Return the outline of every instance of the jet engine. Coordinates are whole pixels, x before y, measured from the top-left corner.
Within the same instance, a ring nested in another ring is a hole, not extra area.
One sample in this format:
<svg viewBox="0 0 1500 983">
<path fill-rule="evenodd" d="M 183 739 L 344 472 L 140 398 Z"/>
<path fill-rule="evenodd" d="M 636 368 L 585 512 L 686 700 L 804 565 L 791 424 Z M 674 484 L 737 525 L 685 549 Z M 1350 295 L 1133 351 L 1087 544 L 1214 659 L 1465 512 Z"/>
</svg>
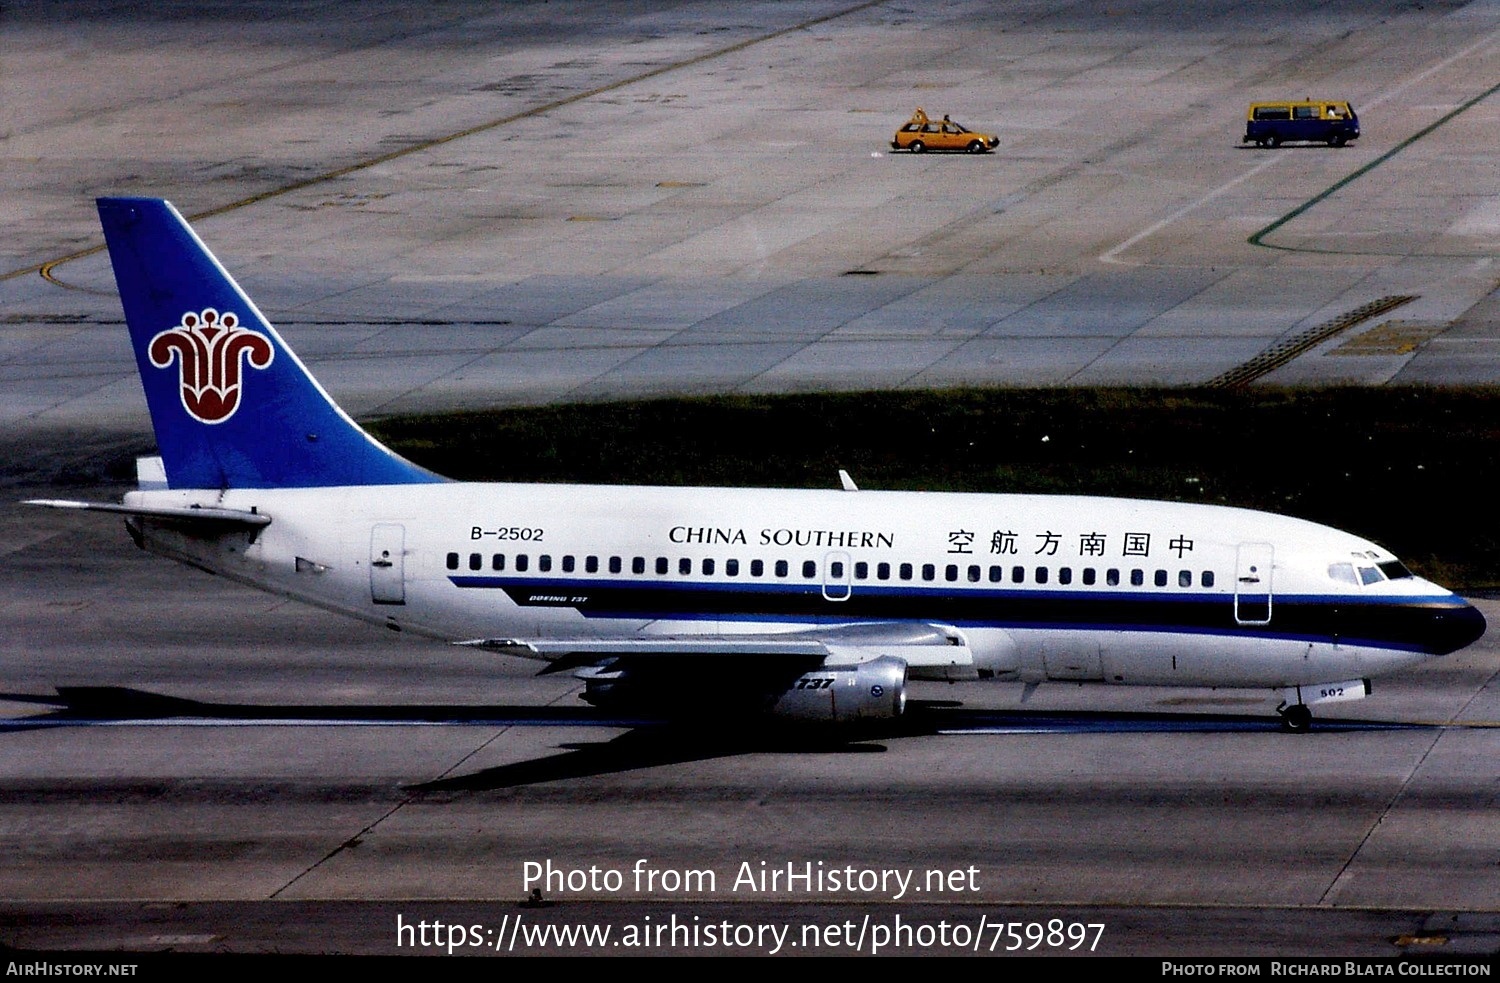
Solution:
<svg viewBox="0 0 1500 983">
<path fill-rule="evenodd" d="M 769 707 L 773 715 L 800 721 L 842 723 L 864 720 L 884 720 L 899 717 L 905 709 L 907 664 L 895 657 L 884 656 L 869 661 L 845 667 L 819 669 L 799 676 Z"/>
<path fill-rule="evenodd" d="M 643 712 L 680 719 L 716 719 L 728 716 L 764 716 L 805 723 L 844 724 L 860 721 L 891 720 L 903 714 L 906 698 L 907 664 L 899 658 L 884 655 L 864 662 L 821 667 L 798 673 L 794 667 L 788 674 L 738 671 L 725 661 L 711 664 L 697 658 L 689 667 L 675 660 L 633 660 L 623 668 L 620 662 L 585 669 L 575 674 L 587 683 L 582 698 L 593 705 L 626 712 Z"/>
</svg>

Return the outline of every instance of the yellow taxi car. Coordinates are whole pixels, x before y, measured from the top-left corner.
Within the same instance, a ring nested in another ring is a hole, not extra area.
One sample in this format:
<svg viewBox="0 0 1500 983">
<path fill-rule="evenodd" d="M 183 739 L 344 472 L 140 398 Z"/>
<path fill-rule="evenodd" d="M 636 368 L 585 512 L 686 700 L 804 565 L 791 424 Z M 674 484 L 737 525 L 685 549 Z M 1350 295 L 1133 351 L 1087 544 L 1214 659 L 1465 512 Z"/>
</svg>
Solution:
<svg viewBox="0 0 1500 983">
<path fill-rule="evenodd" d="M 953 121 L 946 115 L 939 121 L 932 121 L 922 109 L 918 108 L 909 121 L 896 132 L 891 142 L 891 148 L 918 153 L 929 151 L 962 151 L 972 153 L 985 153 L 998 145 L 998 137 L 973 131 Z"/>
</svg>

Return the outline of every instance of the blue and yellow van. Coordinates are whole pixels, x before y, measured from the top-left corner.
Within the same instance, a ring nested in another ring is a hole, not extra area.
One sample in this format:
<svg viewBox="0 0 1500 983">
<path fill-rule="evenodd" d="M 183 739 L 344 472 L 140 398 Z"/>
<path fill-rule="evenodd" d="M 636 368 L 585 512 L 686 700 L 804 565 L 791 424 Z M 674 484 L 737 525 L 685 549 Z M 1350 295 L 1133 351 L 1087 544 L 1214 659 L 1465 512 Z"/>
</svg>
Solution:
<svg viewBox="0 0 1500 983">
<path fill-rule="evenodd" d="M 1257 102 L 1249 105 L 1244 142 L 1254 142 L 1264 148 L 1274 148 L 1287 141 L 1304 141 L 1325 143 L 1333 147 L 1340 147 L 1360 136 L 1358 117 L 1350 104 L 1344 101 L 1301 100 L 1303 101 Z"/>
</svg>

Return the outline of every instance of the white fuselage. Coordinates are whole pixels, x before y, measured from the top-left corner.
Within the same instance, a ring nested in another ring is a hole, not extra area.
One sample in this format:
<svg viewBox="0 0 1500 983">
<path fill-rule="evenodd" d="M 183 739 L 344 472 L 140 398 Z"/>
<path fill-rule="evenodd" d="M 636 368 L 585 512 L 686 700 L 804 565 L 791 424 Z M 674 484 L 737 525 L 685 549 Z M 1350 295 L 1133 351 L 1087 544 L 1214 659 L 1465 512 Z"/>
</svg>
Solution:
<svg viewBox="0 0 1500 983">
<path fill-rule="evenodd" d="M 272 517 L 265 528 L 210 537 L 151 518 L 133 520 L 147 548 L 278 593 L 351 615 L 446 640 L 598 640 L 856 637 L 861 625 L 882 625 L 874 644 L 852 647 L 855 659 L 894 653 L 927 677 L 1097 681 L 1130 684 L 1280 687 L 1373 677 L 1468 644 L 1465 603 L 1447 590 L 1405 573 L 1387 551 L 1358 537 L 1306 521 L 1226 507 L 1085 497 L 898 492 L 449 483 L 379 487 L 130 493 L 132 506 L 197 505 L 256 511 Z M 952 628 L 952 645 L 901 648 L 889 630 L 904 623 Z"/>
</svg>

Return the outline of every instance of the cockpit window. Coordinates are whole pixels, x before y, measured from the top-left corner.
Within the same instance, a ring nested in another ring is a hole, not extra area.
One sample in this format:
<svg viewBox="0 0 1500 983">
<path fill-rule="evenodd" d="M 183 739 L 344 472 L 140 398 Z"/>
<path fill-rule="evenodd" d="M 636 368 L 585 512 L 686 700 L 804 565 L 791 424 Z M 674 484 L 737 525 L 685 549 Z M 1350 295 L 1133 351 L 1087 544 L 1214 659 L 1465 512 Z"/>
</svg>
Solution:
<svg viewBox="0 0 1500 983">
<path fill-rule="evenodd" d="M 1410 578 L 1414 576 L 1404 564 L 1396 560 L 1378 560 L 1379 554 L 1372 551 L 1352 553 L 1352 563 L 1338 562 L 1330 564 L 1328 568 L 1328 576 L 1334 581 L 1362 586 L 1379 583 L 1388 580 Z"/>
<path fill-rule="evenodd" d="M 1352 563 L 1332 563 L 1328 568 L 1328 576 L 1335 581 L 1355 585 L 1359 583 Z"/>
</svg>

